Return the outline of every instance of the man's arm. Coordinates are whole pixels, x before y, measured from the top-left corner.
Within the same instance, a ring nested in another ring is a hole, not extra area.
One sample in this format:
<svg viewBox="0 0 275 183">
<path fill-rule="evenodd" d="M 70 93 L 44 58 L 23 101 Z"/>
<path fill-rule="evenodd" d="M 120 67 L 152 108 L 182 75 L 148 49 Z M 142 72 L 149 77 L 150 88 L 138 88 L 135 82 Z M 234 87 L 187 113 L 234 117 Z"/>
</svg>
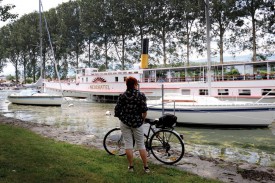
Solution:
<svg viewBox="0 0 275 183">
<path fill-rule="evenodd" d="M 143 112 L 145 113 L 142 113 L 142 117 L 143 121 L 145 121 L 147 114 L 147 112 Z"/>
</svg>

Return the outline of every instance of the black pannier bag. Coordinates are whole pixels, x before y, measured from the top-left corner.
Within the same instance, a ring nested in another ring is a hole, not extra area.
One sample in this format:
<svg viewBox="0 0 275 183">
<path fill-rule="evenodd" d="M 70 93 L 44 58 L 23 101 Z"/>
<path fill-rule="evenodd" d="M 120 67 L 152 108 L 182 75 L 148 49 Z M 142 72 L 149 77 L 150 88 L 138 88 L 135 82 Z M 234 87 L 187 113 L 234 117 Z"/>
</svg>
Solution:
<svg viewBox="0 0 275 183">
<path fill-rule="evenodd" d="M 169 128 L 173 127 L 176 123 L 177 121 L 177 117 L 174 115 L 167 113 L 168 114 L 164 114 L 161 118 L 160 116 L 159 120 L 156 125 L 157 128 Z"/>
</svg>

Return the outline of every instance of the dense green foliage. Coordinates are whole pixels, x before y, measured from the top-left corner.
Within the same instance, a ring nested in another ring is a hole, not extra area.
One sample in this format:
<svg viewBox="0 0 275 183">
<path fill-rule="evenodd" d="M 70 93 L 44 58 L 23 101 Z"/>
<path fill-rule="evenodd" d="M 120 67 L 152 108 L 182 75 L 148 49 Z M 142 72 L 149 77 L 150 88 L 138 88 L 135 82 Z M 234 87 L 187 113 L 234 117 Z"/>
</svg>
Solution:
<svg viewBox="0 0 275 183">
<path fill-rule="evenodd" d="M 16 6 L 12 5 L 9 5 L 1 6 L 1 4 L 3 0 L 0 0 L 0 21 L 3 21 L 4 22 L 9 19 L 14 19 L 18 16 L 15 14 L 10 13 L 10 9 L 11 10 Z"/>
<path fill-rule="evenodd" d="M 190 55 L 206 54 L 205 34 L 206 30 L 205 21 L 205 2 L 201 0 L 126 0 L 75 0 L 60 5 L 43 13 L 48 25 L 53 47 L 54 57 L 51 51 L 45 26 L 43 28 L 43 59 L 39 55 L 39 43 L 38 12 L 27 14 L 14 22 L 5 26 L 0 29 L 0 70 L 6 62 L 11 62 L 16 70 L 16 80 L 18 80 L 19 67 L 23 68 L 23 73 L 19 73 L 26 77 L 32 77 L 34 81 L 40 76 L 39 68 L 42 63 L 45 77 L 57 77 L 53 65 L 53 57 L 56 61 L 62 78 L 66 78 L 71 69 L 82 67 L 96 67 L 104 70 L 116 67 L 116 69 L 126 69 L 139 62 L 141 50 L 141 41 L 146 37 L 150 39 L 149 50 L 151 66 L 162 64 L 179 65 L 189 65 Z M 274 54 L 274 5 L 272 0 L 211 0 L 209 7 L 210 11 L 212 44 L 216 46 L 211 53 L 220 57 L 220 62 L 223 63 L 224 52 L 236 55 L 242 51 L 248 51 L 253 55 L 251 60 L 256 61 L 258 55 Z"/>
<path fill-rule="evenodd" d="M 101 150 L 98 150 L 60 142 L 44 138 L 27 130 L 11 126 L 4 125 L 0 125 L 0 182 L 10 182 L 17 183 L 26 182 L 30 183 L 35 182 L 110 182 L 114 183 L 127 182 L 175 182 L 194 182 L 198 183 L 215 182 L 219 181 L 205 179 L 198 176 L 171 168 L 166 168 L 160 165 L 150 165 L 152 172 L 148 175 L 143 172 L 141 160 L 135 159 L 136 168 L 134 173 L 128 173 L 126 157 L 111 156 Z"/>
</svg>

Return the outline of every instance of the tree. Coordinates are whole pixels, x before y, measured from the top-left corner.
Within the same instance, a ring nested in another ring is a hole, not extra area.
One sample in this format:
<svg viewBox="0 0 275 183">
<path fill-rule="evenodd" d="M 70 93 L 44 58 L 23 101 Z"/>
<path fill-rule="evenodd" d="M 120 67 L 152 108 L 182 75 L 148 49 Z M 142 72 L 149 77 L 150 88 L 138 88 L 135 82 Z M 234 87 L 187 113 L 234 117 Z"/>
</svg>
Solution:
<svg viewBox="0 0 275 183">
<path fill-rule="evenodd" d="M 128 0 L 128 3 L 132 5 L 132 9 L 129 10 L 135 15 L 133 18 L 134 27 L 137 36 L 140 36 L 139 43 L 140 46 L 139 47 L 141 53 L 142 49 L 142 42 L 145 36 L 149 37 L 153 28 L 152 23 L 151 25 L 151 20 L 153 20 L 152 13 L 153 8 L 153 3 L 152 1 L 144 0 L 138 0 L 140 1 L 132 0 Z"/>
<path fill-rule="evenodd" d="M 225 41 L 227 45 L 232 46 L 229 44 L 230 40 L 225 40 L 225 35 L 227 31 L 237 31 L 233 28 L 235 28 L 234 24 L 235 22 L 238 18 L 238 13 L 235 6 L 235 0 L 228 0 L 224 1 L 218 0 L 213 0 L 212 3 L 211 9 L 212 31 L 213 32 L 215 37 L 218 37 L 217 41 L 219 50 L 220 59 L 220 63 L 223 64 L 224 60 L 223 58 L 223 54 L 225 50 L 224 45 Z"/>
<path fill-rule="evenodd" d="M 257 55 L 263 57 L 267 56 L 274 55 L 275 45 L 275 5 L 274 1 L 268 1 L 262 13 L 263 19 L 263 21 L 259 22 L 263 32 L 265 34 L 261 48 L 260 48 L 263 53 L 265 53 L 265 55 L 259 55 L 259 54 Z"/>
<path fill-rule="evenodd" d="M 125 56 L 125 48 L 127 43 L 126 40 L 132 38 L 135 32 L 134 29 L 134 24 L 133 20 L 134 16 L 133 11 L 131 11 L 132 8 L 130 3 L 127 2 L 127 0 L 112 0 L 111 2 L 112 12 L 112 16 L 115 24 L 114 31 L 114 40 L 113 40 L 117 54 L 118 57 L 122 65 L 122 70 L 124 70 L 125 66 L 126 57 Z M 118 48 L 120 48 L 121 52 L 122 53 L 119 53 Z"/>
<path fill-rule="evenodd" d="M 67 40 L 69 44 L 69 54 L 76 57 L 75 58 L 76 62 L 74 66 L 77 68 L 79 67 L 79 57 L 83 52 L 82 53 L 84 46 L 84 34 L 81 28 L 80 16 L 81 16 L 80 12 L 80 7 L 77 1 L 72 2 L 68 3 L 63 3 L 61 6 L 63 12 L 62 17 L 60 17 L 63 21 L 67 29 L 62 31 L 66 31 L 68 38 Z"/>
<path fill-rule="evenodd" d="M 7 49 L 6 41 L 7 42 L 8 40 L 6 39 L 9 39 L 8 36 L 7 37 L 9 31 L 8 26 L 3 26 L 0 30 L 0 71 L 3 71 L 3 67 L 5 67 L 7 62 L 8 62 L 6 55 Z"/>
<path fill-rule="evenodd" d="M 250 39 L 249 40 L 250 45 L 246 45 L 249 47 L 247 48 L 252 48 L 252 54 L 253 52 L 252 61 L 256 61 L 257 59 L 257 36 L 263 38 L 262 28 L 261 26 L 263 21 L 265 21 L 264 17 L 264 12 L 266 12 L 273 5 L 274 1 L 272 0 L 238 0 L 237 2 L 237 6 L 239 10 L 243 13 L 243 17 L 247 17 L 246 18 L 251 20 L 251 27 L 247 28 L 249 29 L 253 28 L 252 29 L 252 35 Z"/>
<path fill-rule="evenodd" d="M 153 29 L 152 34 L 158 38 L 162 44 L 162 50 L 163 62 L 165 66 L 167 63 L 167 45 L 172 38 L 173 38 L 173 34 L 175 27 L 174 16 L 172 9 L 168 0 L 164 0 L 158 1 L 160 0 L 154 0 L 154 7 L 152 11 L 152 14 L 154 18 L 151 23 L 153 24 Z"/>
<path fill-rule="evenodd" d="M 9 24 L 5 26 L 5 35 L 6 35 L 3 43 L 7 48 L 5 51 L 5 57 L 12 63 L 15 68 L 15 74 L 16 82 L 20 81 L 19 80 L 18 73 L 19 60 L 20 54 L 20 42 L 19 44 L 20 39 L 17 29 L 17 24 Z"/>
<path fill-rule="evenodd" d="M 112 16 L 111 9 L 110 0 L 105 0 L 104 2 L 96 0 L 90 1 L 92 0 L 82 0 L 81 3 L 81 26 L 82 26 L 85 33 L 85 39 L 88 40 L 89 52 L 89 65 L 92 65 L 90 60 L 91 52 L 90 47 L 91 43 L 95 45 L 94 53 L 97 60 L 101 61 L 102 59 L 96 57 L 97 53 L 100 52 L 99 48 L 103 48 L 103 54 L 105 62 L 105 68 L 108 68 L 108 61 L 110 60 L 110 56 L 108 56 L 108 51 L 110 50 L 113 37 L 114 27 L 114 22 Z"/>
<path fill-rule="evenodd" d="M 175 28 L 176 34 L 179 41 L 179 44 L 182 44 L 186 46 L 186 51 L 182 50 L 182 54 L 186 54 L 187 65 L 189 65 L 190 57 L 191 52 L 192 54 L 192 47 L 196 49 L 200 54 L 204 48 L 203 44 L 201 44 L 204 39 L 205 32 L 204 29 L 204 20 L 200 22 L 199 20 L 203 18 L 204 16 L 204 3 L 199 2 L 191 0 L 186 0 L 184 4 L 182 1 L 174 0 L 171 3 L 172 9 L 174 10 L 175 16 L 174 14 Z"/>
<path fill-rule="evenodd" d="M 29 25 L 27 30 L 28 36 L 24 38 L 26 39 L 27 43 L 26 45 L 30 61 L 28 63 L 26 68 L 28 77 L 32 77 L 34 83 L 36 81 L 36 77 L 37 79 L 40 75 L 40 69 L 38 69 L 37 61 L 38 59 L 40 47 L 39 46 L 39 37 L 40 39 L 39 30 L 39 14 L 36 12 L 34 12 L 27 15 L 26 22 Z"/>
<path fill-rule="evenodd" d="M 14 5 L 6 5 L 2 6 L 1 4 L 3 0 L 0 0 L 0 21 L 3 21 L 4 22 L 9 19 L 13 19 L 18 18 L 16 17 L 19 15 L 15 14 L 10 13 L 10 9 L 11 10 L 16 6 Z"/>
</svg>

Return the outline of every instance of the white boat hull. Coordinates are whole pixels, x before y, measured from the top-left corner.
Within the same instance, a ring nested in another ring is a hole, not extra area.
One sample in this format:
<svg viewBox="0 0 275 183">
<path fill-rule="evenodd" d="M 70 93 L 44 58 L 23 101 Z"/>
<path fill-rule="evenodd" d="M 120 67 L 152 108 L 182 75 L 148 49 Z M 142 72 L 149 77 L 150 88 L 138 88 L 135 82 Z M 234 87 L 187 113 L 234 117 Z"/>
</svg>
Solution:
<svg viewBox="0 0 275 183">
<path fill-rule="evenodd" d="M 222 101 L 213 97 L 201 96 L 180 95 L 172 94 L 163 96 L 165 100 L 152 100 L 148 101 L 148 107 L 149 109 L 147 117 L 151 119 L 159 118 L 163 113 L 170 113 L 176 115 L 178 123 L 187 124 L 199 125 L 240 126 L 267 126 L 271 124 L 274 120 L 275 116 L 275 103 L 265 103 L 243 102 Z"/>
<path fill-rule="evenodd" d="M 61 96 L 10 96 L 12 95 L 8 96 L 8 100 L 12 103 L 15 104 L 28 105 L 32 105 L 49 106 L 61 106 L 61 105 L 63 101 L 63 97 Z"/>
<path fill-rule="evenodd" d="M 248 110 L 250 109 L 237 111 L 235 110 L 232 111 L 228 110 L 218 110 L 220 109 L 212 110 L 205 110 L 193 108 L 185 109 L 181 109 L 177 108 L 176 110 L 172 109 L 165 109 L 164 112 L 174 114 L 178 117 L 177 121 L 182 124 L 203 125 L 236 126 L 269 126 L 274 120 L 275 108 L 266 109 L 258 110 L 260 109 Z M 149 106 L 148 117 L 149 119 L 153 119 L 158 118 L 162 115 L 162 109 L 150 108 Z"/>
</svg>

